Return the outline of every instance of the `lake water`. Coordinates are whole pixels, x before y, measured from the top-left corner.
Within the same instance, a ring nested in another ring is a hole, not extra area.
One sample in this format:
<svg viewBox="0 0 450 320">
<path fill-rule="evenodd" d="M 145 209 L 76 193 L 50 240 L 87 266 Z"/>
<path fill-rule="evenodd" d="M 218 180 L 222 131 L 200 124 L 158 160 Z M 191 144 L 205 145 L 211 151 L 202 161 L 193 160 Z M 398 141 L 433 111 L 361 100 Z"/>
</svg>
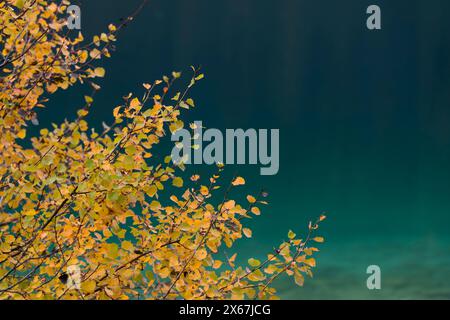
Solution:
<svg viewBox="0 0 450 320">
<path fill-rule="evenodd" d="M 329 217 L 320 231 L 327 241 L 321 245 L 315 277 L 298 289 L 283 279 L 277 284 L 284 299 L 369 299 L 450 298 L 450 118 L 450 42 L 449 1 L 399 0 L 395 1 L 255 0 L 226 1 L 218 0 L 153 1 L 120 37 L 114 57 L 106 62 L 107 76 L 101 83 L 103 89 L 96 98 L 95 109 L 89 120 L 99 126 L 104 119 L 110 119 L 112 110 L 128 92 L 140 90 L 140 86 L 174 70 L 188 70 L 190 65 L 201 65 L 207 77 L 193 92 L 197 107 L 185 117 L 189 121 L 200 120 L 209 128 L 280 128 L 280 172 L 275 176 L 259 176 L 259 168 L 250 166 L 238 167 L 253 192 L 264 186 L 270 193 L 270 204 L 259 218 L 251 222 L 254 232 L 253 239 L 239 245 L 244 255 L 262 255 L 283 239 L 290 228 L 300 234 L 309 221 L 325 211 Z M 140 1 L 81 1 L 82 29 L 87 38 L 132 10 Z M 53 107 L 43 112 L 43 125 L 63 118 L 79 106 L 85 92 L 81 88 L 57 96 Z M 370 31 L 366 28 L 366 7 L 374 2 L 380 6 L 382 13 L 382 30 Z M 373 264 L 381 267 L 383 289 L 370 291 L 366 286 L 366 267 Z"/>
</svg>

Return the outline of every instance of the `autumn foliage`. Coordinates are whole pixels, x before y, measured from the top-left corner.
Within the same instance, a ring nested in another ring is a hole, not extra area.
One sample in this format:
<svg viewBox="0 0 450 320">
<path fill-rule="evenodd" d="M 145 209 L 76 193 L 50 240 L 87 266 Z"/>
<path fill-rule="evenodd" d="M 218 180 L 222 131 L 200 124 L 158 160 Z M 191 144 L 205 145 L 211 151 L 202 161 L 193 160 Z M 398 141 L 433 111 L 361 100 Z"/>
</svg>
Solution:
<svg viewBox="0 0 450 320">
<path fill-rule="evenodd" d="M 309 226 L 307 234 L 302 240 L 291 231 L 286 239 L 262 261 L 252 258 L 243 267 L 236 265 L 236 254 L 226 255 L 237 239 L 252 236 L 251 230 L 244 226 L 244 222 L 260 214 L 260 207 L 266 204 L 266 192 L 248 196 L 246 205 L 240 205 L 230 198 L 232 192 L 244 188 L 245 180 L 237 175 L 230 181 L 222 181 L 223 166 L 217 166 L 217 173 L 209 177 L 194 176 L 183 179 L 183 165 L 174 166 L 169 156 L 153 155 L 154 147 L 166 136 L 185 125 L 180 118 L 181 112 L 194 107 L 194 101 L 189 96 L 190 90 L 204 76 L 196 69 L 192 68 L 192 75 L 181 92 L 173 92 L 174 81 L 183 81 L 180 73 L 174 72 L 169 76 L 142 86 L 142 96 L 128 95 L 112 112 L 115 120 L 98 131 L 90 127 L 85 118 L 93 105 L 95 93 L 101 87 L 92 80 L 105 76 L 105 70 L 97 65 L 100 59 L 109 57 L 112 46 L 123 24 L 109 26 L 107 31 L 87 42 L 78 31 L 69 31 L 66 25 L 68 2 L 35 0 L 21 1 L 9 0 L 0 2 L 0 88 L 0 299 L 211 299 L 276 298 L 273 281 L 285 273 L 294 277 L 296 284 L 303 285 L 304 275 L 312 275 L 311 270 L 316 264 L 312 255 L 318 250 L 311 246 L 311 241 L 322 242 L 324 238 L 312 236 L 323 216 Z M 31 136 L 29 128 L 38 125 L 39 111 L 55 91 L 67 89 L 77 83 L 86 83 L 92 87 L 92 94 L 85 97 L 84 105 L 72 118 L 50 129 L 42 128 L 37 136 Z M 68 286 L 68 268 L 75 265 L 81 270 L 81 287 Z M 168 191 L 176 194 L 162 197 Z"/>
</svg>

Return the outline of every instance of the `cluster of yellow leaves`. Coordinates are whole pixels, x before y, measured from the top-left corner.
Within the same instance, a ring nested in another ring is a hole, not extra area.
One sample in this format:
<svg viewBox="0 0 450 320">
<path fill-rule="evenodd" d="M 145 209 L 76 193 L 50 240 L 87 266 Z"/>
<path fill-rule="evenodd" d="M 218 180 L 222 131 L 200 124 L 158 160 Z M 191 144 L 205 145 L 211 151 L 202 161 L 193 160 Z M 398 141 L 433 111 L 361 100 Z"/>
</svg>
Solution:
<svg viewBox="0 0 450 320">
<path fill-rule="evenodd" d="M 26 120 L 32 120 L 35 124 L 37 120 L 35 107 L 44 107 L 46 100 L 43 93 L 53 93 L 60 89 L 65 89 L 74 84 L 89 78 L 103 77 L 106 71 L 100 67 L 93 67 L 93 62 L 103 57 L 109 57 L 111 44 L 115 41 L 116 26 L 110 24 L 108 34 L 103 33 L 101 39 L 95 36 L 91 43 L 84 43 L 84 39 L 81 33 L 73 36 L 66 27 L 68 1 L 53 2 L 40 0 L 33 0 L 23 1 L 9 0 L 0 2 L 0 51 L 0 120 L 0 152 L 3 157 L 8 157 L 8 146 L 13 143 L 16 138 L 23 139 L 26 135 Z"/>
<path fill-rule="evenodd" d="M 175 173 L 180 170 L 172 164 L 170 156 L 163 159 L 152 153 L 153 149 L 168 132 L 180 129 L 185 125 L 179 118 L 181 109 L 194 107 L 194 101 L 187 96 L 191 87 L 204 77 L 194 67 L 191 79 L 185 90 L 168 97 L 175 81 L 182 76 L 177 72 L 151 84 L 144 84 L 144 93 L 141 98 L 130 94 L 113 110 L 114 122 L 99 133 L 89 126 L 85 119 L 94 100 L 86 96 L 86 106 L 78 111 L 77 119 L 40 131 L 40 136 L 30 138 L 32 147 L 23 147 L 19 142 L 26 137 L 26 125 L 36 117 L 34 108 L 43 106 L 45 96 L 85 78 L 102 77 L 105 70 L 91 65 L 93 59 L 108 55 L 108 45 L 114 38 L 115 27 L 109 26 L 110 33 L 97 37 L 89 44 L 82 44 L 82 35 L 73 40 L 64 35 L 63 14 L 68 3 L 28 0 L 18 8 L 14 0 L 0 3 L 2 61 L 0 111 L 0 299 L 176 299 L 218 299 L 275 298 L 275 291 L 271 285 L 278 276 L 285 273 L 294 276 L 296 284 L 303 285 L 303 274 L 309 275 L 316 262 L 312 256 L 317 249 L 308 245 L 310 241 L 323 242 L 323 237 L 310 237 L 323 217 L 309 227 L 308 236 L 303 240 L 297 239 L 294 233 L 262 262 L 252 258 L 244 268 L 235 266 L 236 254 L 228 258 L 221 247 L 231 248 L 237 239 L 252 236 L 252 230 L 243 226 L 242 220 L 261 213 L 258 206 L 266 204 L 266 192 L 247 196 L 248 205 L 244 208 L 230 197 L 231 191 L 245 184 L 243 177 L 234 177 L 222 193 L 220 183 L 223 166 L 219 166 L 217 173 L 206 179 L 196 175 L 184 180 Z M 67 286 L 68 270 L 72 265 L 81 269 L 81 287 Z M 177 188 L 181 191 L 179 195 L 163 196 Z M 220 197 L 219 204 L 213 205 L 212 197 Z"/>
</svg>

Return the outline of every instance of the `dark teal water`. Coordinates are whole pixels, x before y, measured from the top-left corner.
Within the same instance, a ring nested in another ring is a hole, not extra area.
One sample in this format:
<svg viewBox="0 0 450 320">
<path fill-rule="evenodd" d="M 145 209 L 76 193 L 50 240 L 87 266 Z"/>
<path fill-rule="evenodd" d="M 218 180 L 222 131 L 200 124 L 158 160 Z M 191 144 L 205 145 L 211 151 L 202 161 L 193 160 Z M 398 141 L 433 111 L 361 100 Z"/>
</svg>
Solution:
<svg viewBox="0 0 450 320">
<path fill-rule="evenodd" d="M 283 239 L 290 228 L 301 233 L 308 221 L 323 212 L 328 214 L 322 233 L 327 239 L 319 256 L 316 277 L 298 289 L 283 279 L 278 285 L 283 298 L 347 298 L 360 299 L 393 298 L 450 298 L 450 192 L 450 24 L 448 17 L 450 2 L 443 0 L 350 1 L 316 0 L 214 0 L 167 1 L 153 0 L 137 20 L 123 32 L 112 59 L 106 61 L 107 76 L 101 83 L 103 89 L 97 97 L 91 123 L 99 125 L 103 119 L 111 119 L 111 111 L 129 91 L 139 91 L 142 83 L 151 81 L 174 70 L 188 70 L 189 65 L 201 65 L 207 77 L 193 92 L 197 108 L 186 116 L 187 120 L 202 120 L 205 126 L 215 128 L 280 128 L 280 170 L 277 176 L 260 176 L 258 167 L 229 168 L 230 172 L 239 169 L 253 192 L 264 186 L 269 190 L 271 203 L 260 218 L 252 222 L 254 238 L 240 245 L 244 254 L 262 255 Z M 81 1 L 83 34 L 94 35 L 132 10 L 140 1 Z M 79 88 L 58 95 L 52 107 L 43 113 L 43 125 L 62 119 L 74 111 L 88 91 Z M 382 290 L 370 292 L 366 287 L 366 267 L 372 264 L 380 265 L 382 272 Z M 382 31 L 366 30 L 366 7 L 371 4 L 380 5 L 382 12 Z"/>
</svg>

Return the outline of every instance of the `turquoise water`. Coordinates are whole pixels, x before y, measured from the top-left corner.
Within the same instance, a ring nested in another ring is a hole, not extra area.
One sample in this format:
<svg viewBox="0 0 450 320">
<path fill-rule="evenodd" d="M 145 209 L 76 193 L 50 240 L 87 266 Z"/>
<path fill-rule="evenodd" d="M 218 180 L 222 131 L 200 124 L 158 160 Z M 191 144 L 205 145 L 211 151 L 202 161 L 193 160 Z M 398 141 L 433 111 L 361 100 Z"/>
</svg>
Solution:
<svg viewBox="0 0 450 320">
<path fill-rule="evenodd" d="M 450 284 L 448 280 L 448 270 L 450 270 L 450 250 L 448 244 L 448 239 L 438 239 L 430 235 L 429 237 L 388 241 L 382 239 L 351 244 L 347 243 L 331 243 L 329 248 L 323 249 L 320 259 L 320 265 L 314 277 L 307 282 L 303 288 L 293 288 L 287 278 L 279 284 L 281 297 L 288 299 L 450 299 Z M 381 271 L 381 290 L 368 290 L 366 284 L 367 276 L 364 272 L 367 266 L 373 264 L 379 264 Z"/>
<path fill-rule="evenodd" d="M 254 229 L 254 238 L 240 245 L 243 258 L 252 255 L 261 256 L 285 238 L 289 228 L 301 234 L 309 221 L 325 211 L 329 217 L 320 232 L 326 239 L 317 258 L 318 264 L 314 278 L 306 282 L 304 288 L 297 288 L 284 278 L 277 284 L 284 299 L 415 299 L 450 298 L 450 200 L 450 25 L 448 18 L 450 3 L 444 0 L 418 1 L 376 1 L 382 11 L 382 31 L 370 32 L 365 28 L 365 10 L 372 1 L 297 0 L 175 1 L 153 1 L 140 16 L 121 36 L 112 59 L 105 63 L 108 77 L 100 83 L 104 89 L 98 94 L 90 121 L 98 125 L 111 118 L 111 111 L 128 92 L 139 90 L 141 83 L 151 81 L 174 70 L 188 70 L 189 65 L 201 65 L 207 77 L 193 92 L 197 108 L 185 116 L 188 121 L 201 120 L 205 126 L 224 130 L 228 128 L 280 128 L 280 170 L 277 176 L 260 176 L 257 167 L 230 167 L 229 173 L 237 169 L 247 178 L 249 194 L 264 186 L 270 193 L 270 204 L 259 218 L 249 223 Z M 87 36 L 97 33 L 137 5 L 139 1 L 96 1 L 81 1 L 83 31 Z M 64 118 L 78 107 L 87 91 L 76 89 L 58 95 L 52 107 L 43 112 L 42 125 Z M 380 265 L 382 273 L 382 290 L 369 291 L 366 286 L 366 267 L 373 264 Z"/>
</svg>

